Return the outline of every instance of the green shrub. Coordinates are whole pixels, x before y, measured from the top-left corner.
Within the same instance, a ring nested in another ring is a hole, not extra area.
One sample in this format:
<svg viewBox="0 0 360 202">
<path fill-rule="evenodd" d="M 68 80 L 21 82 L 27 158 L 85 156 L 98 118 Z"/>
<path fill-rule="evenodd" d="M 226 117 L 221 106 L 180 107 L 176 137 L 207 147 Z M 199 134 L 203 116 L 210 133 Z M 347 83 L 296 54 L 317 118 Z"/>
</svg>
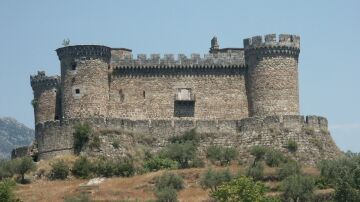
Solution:
<svg viewBox="0 0 360 202">
<path fill-rule="evenodd" d="M 250 151 L 250 154 L 254 156 L 255 158 L 254 163 L 254 165 L 256 161 L 257 162 L 263 159 L 267 151 L 267 148 L 259 145 L 255 145 L 257 146 L 253 146 Z"/>
<path fill-rule="evenodd" d="M 177 169 L 178 167 L 178 162 L 170 159 L 168 158 L 162 158 L 159 156 L 149 157 L 145 162 L 144 165 L 145 170 L 150 171 L 155 171 L 163 169 Z"/>
<path fill-rule="evenodd" d="M 115 167 L 114 163 L 110 160 L 104 159 L 105 158 L 100 158 L 98 159 L 93 161 L 92 164 L 92 172 L 95 173 L 96 176 L 109 177 L 113 176 L 114 172 L 114 167 Z"/>
<path fill-rule="evenodd" d="M 293 140 L 289 140 L 286 146 L 287 149 L 291 152 L 296 152 L 298 148 L 297 142 Z"/>
<path fill-rule="evenodd" d="M 195 157 L 191 162 L 189 166 L 195 168 L 201 168 L 205 167 L 205 162 L 203 161 L 204 160 L 198 157 Z"/>
<path fill-rule="evenodd" d="M 13 202 L 18 201 L 15 197 L 13 190 L 16 185 L 16 183 L 14 181 L 7 179 L 6 180 L 0 181 L 0 201 L 3 202 Z"/>
<path fill-rule="evenodd" d="M 220 202 L 250 202 L 255 201 L 253 202 L 277 201 L 279 201 L 275 199 L 271 199 L 265 196 L 265 192 L 266 188 L 265 188 L 264 184 L 263 184 L 259 182 L 254 182 L 251 178 L 243 177 L 244 176 L 237 178 L 225 183 L 219 187 L 217 191 L 216 191 L 211 194 L 213 198 Z"/>
<path fill-rule="evenodd" d="M 222 150 L 221 146 L 216 145 L 212 145 L 208 147 L 206 151 L 206 158 L 210 160 L 212 163 L 216 163 L 215 162 L 220 160 L 221 158 L 221 154 Z"/>
<path fill-rule="evenodd" d="M 256 163 L 252 166 L 249 167 L 246 174 L 248 177 L 252 177 L 255 180 L 262 180 L 264 175 L 264 168 L 261 162 L 258 162 Z"/>
<path fill-rule="evenodd" d="M 116 149 L 118 149 L 120 147 L 120 143 L 119 140 L 114 140 L 112 144 L 112 146 Z"/>
<path fill-rule="evenodd" d="M 75 126 L 75 132 L 73 133 L 74 143 L 74 150 L 76 154 L 79 154 L 84 146 L 89 140 L 90 135 L 91 131 L 91 129 L 89 125 L 85 123 L 86 124 L 79 124 Z"/>
<path fill-rule="evenodd" d="M 283 192 L 283 197 L 285 201 L 298 201 L 300 202 L 305 201 L 309 201 L 311 200 L 313 196 L 313 192 L 315 185 L 314 186 L 314 181 L 311 177 L 297 174 L 293 174 L 295 175 L 291 175 L 284 179 L 281 183 L 281 189 Z"/>
<path fill-rule="evenodd" d="M 184 188 L 184 184 L 183 179 L 182 177 L 174 173 L 170 172 L 164 172 L 163 174 L 155 178 L 155 186 L 156 190 L 161 190 L 165 188 L 172 188 L 175 190 L 180 190 Z"/>
<path fill-rule="evenodd" d="M 289 162 L 282 164 L 281 165 L 278 171 L 278 175 L 279 179 L 284 179 L 289 176 L 291 175 L 300 174 L 301 172 L 301 168 L 299 164 L 295 161 L 289 161 Z"/>
<path fill-rule="evenodd" d="M 63 160 L 59 160 L 51 164 L 52 169 L 51 169 L 49 178 L 53 180 L 59 179 L 62 180 L 66 179 L 68 176 L 70 168 L 69 167 Z"/>
<path fill-rule="evenodd" d="M 177 193 L 175 189 L 170 187 L 166 187 L 164 188 L 159 190 L 155 190 L 155 195 L 157 199 L 156 201 L 159 202 L 177 202 Z"/>
<path fill-rule="evenodd" d="M 222 183 L 230 181 L 233 177 L 229 170 L 221 171 L 217 171 L 213 170 L 210 168 L 202 174 L 200 181 L 200 185 L 204 188 L 210 188 L 211 192 L 217 191 L 218 188 Z"/>
<path fill-rule="evenodd" d="M 193 142 L 194 144 L 198 144 L 200 141 L 200 136 L 196 131 L 196 129 L 191 129 L 191 130 L 184 133 L 183 135 L 179 136 L 175 136 L 171 138 L 170 137 L 170 142 L 173 143 L 178 143 Z"/>
<path fill-rule="evenodd" d="M 12 177 L 15 173 L 14 172 L 14 161 L 6 160 L 0 160 L 0 180 L 7 178 L 8 178 Z"/>
<path fill-rule="evenodd" d="M 237 151 L 233 148 L 229 148 L 220 146 L 209 146 L 206 152 L 206 158 L 207 158 L 213 163 L 217 161 L 220 162 L 220 165 L 228 165 L 232 162 L 231 161 L 235 159 L 237 155 Z"/>
<path fill-rule="evenodd" d="M 80 158 L 75 161 L 72 170 L 72 172 L 74 176 L 84 179 L 91 177 L 92 163 L 85 157 L 81 156 Z"/>
<path fill-rule="evenodd" d="M 38 100 L 37 99 L 33 99 L 32 101 L 31 99 L 31 104 L 35 110 L 38 106 Z"/>
<path fill-rule="evenodd" d="M 345 180 L 343 181 L 339 181 L 337 185 L 335 187 L 335 192 L 334 197 L 335 201 L 342 202 L 359 202 L 360 200 L 360 190 L 352 186 L 348 181 L 349 180 Z"/>
<path fill-rule="evenodd" d="M 132 160 L 125 158 L 124 159 L 120 159 L 115 162 L 114 165 L 114 175 L 118 176 L 127 177 L 133 176 L 135 173 L 135 168 Z"/>
<path fill-rule="evenodd" d="M 161 152 L 161 156 L 167 158 L 171 159 L 178 162 L 180 168 L 189 168 L 190 166 L 190 162 L 194 160 L 196 156 L 197 147 L 193 142 L 189 141 L 182 143 L 174 143 L 170 144 Z"/>
<path fill-rule="evenodd" d="M 31 157 L 21 157 L 23 158 L 18 158 L 13 160 L 13 168 L 15 173 L 20 175 L 21 177 L 21 183 L 26 183 L 25 176 L 25 174 L 36 169 L 36 166 Z"/>
<path fill-rule="evenodd" d="M 334 197 L 335 201 L 360 201 L 360 159 L 358 154 L 348 152 L 346 158 L 342 158 L 334 160 L 327 160 L 320 162 L 318 166 L 320 170 L 324 183 L 325 184 L 335 189 L 335 193 Z"/>
<path fill-rule="evenodd" d="M 270 149 L 268 149 L 265 155 L 265 161 L 268 166 L 272 167 L 276 167 L 280 165 L 281 163 L 286 162 L 286 157 L 280 152 L 276 150 Z"/>
</svg>

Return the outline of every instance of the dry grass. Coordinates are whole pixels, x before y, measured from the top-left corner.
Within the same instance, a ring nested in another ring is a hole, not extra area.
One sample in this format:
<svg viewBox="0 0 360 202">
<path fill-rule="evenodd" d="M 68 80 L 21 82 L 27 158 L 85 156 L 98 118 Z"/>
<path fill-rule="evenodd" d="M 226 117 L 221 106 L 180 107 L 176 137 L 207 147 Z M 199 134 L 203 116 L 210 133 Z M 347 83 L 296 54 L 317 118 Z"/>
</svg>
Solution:
<svg viewBox="0 0 360 202">
<path fill-rule="evenodd" d="M 91 198 L 100 201 L 119 201 L 124 200 L 137 201 L 145 201 L 151 199 L 156 199 L 153 193 L 154 183 L 154 178 L 166 171 L 159 171 L 127 178 L 116 177 L 106 179 L 103 183 L 98 186 L 88 187 L 81 187 L 80 184 L 87 182 L 87 180 L 74 179 L 62 181 L 49 181 L 44 179 L 35 181 L 33 183 L 26 185 L 19 185 L 16 189 L 16 195 L 24 201 L 34 201 L 39 202 L 44 201 L 53 201 L 51 202 L 63 201 L 65 196 L 73 196 L 85 191 L 91 193 Z M 185 182 L 185 189 L 180 191 L 178 194 L 179 201 L 184 202 L 200 202 L 209 199 L 209 190 L 203 190 L 199 184 L 200 175 L 208 168 L 193 168 L 189 169 L 177 170 L 172 171 L 175 172 L 183 177 Z M 219 170 L 228 169 L 234 174 L 245 173 L 246 168 L 235 164 L 228 167 L 221 167 L 213 166 L 213 169 Z M 274 192 L 269 193 L 269 195 L 278 195 L 279 193 L 275 192 L 280 182 L 272 181 L 274 182 L 269 181 L 264 183 Z M 305 173 L 315 176 L 319 174 L 318 170 L 314 168 L 303 168 Z M 276 168 L 265 167 L 265 173 L 268 175 L 276 174 Z M 65 157 L 69 160 L 66 162 L 72 162 L 76 159 L 72 157 Z M 39 163 L 44 167 L 49 163 L 43 162 Z"/>
</svg>

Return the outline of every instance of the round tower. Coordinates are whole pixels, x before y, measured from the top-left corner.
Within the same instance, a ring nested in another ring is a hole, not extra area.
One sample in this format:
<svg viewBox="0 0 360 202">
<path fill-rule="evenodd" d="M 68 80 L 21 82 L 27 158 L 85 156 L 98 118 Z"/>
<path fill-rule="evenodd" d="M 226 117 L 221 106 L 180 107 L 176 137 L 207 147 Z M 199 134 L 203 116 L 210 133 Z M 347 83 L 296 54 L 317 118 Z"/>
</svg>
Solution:
<svg viewBox="0 0 360 202">
<path fill-rule="evenodd" d="M 278 41 L 275 34 L 265 35 L 265 40 L 260 36 L 244 39 L 245 61 L 248 68 L 247 71 L 247 84 L 249 108 L 249 116 L 256 116 L 283 115 L 295 115 L 299 114 L 299 101 L 298 78 L 298 58 L 300 50 L 300 37 L 295 35 L 281 34 L 280 33 Z"/>
<path fill-rule="evenodd" d="M 39 71 L 37 75 L 30 76 L 30 82 L 33 90 L 34 98 L 31 103 L 33 105 L 35 118 L 35 124 L 36 124 L 48 121 L 54 121 L 57 117 L 57 98 L 58 90 L 60 79 L 58 76 L 46 76 L 44 71 Z"/>
<path fill-rule="evenodd" d="M 56 50 L 61 63 L 61 67 L 62 111 L 62 118 L 64 119 L 81 118 L 106 117 L 107 112 L 108 92 L 109 88 L 108 77 L 108 71 L 111 54 L 111 50 L 109 47 L 96 45 L 77 45 L 75 46 L 67 46 Z"/>
</svg>

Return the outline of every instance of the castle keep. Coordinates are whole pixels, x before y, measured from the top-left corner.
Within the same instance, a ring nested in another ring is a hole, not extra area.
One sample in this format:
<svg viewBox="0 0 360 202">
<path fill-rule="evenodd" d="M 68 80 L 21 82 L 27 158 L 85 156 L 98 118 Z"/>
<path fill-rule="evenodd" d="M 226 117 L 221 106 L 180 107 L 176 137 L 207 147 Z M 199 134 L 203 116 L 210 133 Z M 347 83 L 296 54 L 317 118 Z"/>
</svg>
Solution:
<svg viewBox="0 0 360 202">
<path fill-rule="evenodd" d="M 290 140 L 298 141 L 300 158 L 307 162 L 312 163 L 321 158 L 331 158 L 340 153 L 327 130 L 327 120 L 322 117 L 312 116 L 304 117 L 299 114 L 298 59 L 300 51 L 300 36 L 282 34 L 278 36 L 271 34 L 264 37 L 260 36 L 244 39 L 244 48 L 220 48 L 216 37 L 212 38 L 210 52 L 202 57 L 198 54 L 191 54 L 190 58 L 182 54 L 175 55 L 167 54 L 161 56 L 157 54 L 133 56 L 130 49 L 122 48 L 113 48 L 97 45 L 85 45 L 67 46 L 56 50 L 60 61 L 61 76 L 48 76 L 42 71 L 30 78 L 34 94 L 34 106 L 37 150 L 40 158 L 49 158 L 59 154 L 72 153 L 73 147 L 72 135 L 76 124 L 80 122 L 88 122 L 102 141 L 102 148 L 98 152 L 102 155 L 117 155 L 126 151 L 126 146 L 139 144 L 139 134 L 151 139 L 150 143 L 155 150 L 164 145 L 169 137 L 180 134 L 195 127 L 199 133 L 212 134 L 203 139 L 201 144 L 203 148 L 210 144 L 219 144 L 236 147 L 244 156 L 251 146 L 259 144 L 284 150 L 284 145 Z M 112 148 L 111 142 L 116 140 L 121 142 L 122 148 Z"/>
</svg>

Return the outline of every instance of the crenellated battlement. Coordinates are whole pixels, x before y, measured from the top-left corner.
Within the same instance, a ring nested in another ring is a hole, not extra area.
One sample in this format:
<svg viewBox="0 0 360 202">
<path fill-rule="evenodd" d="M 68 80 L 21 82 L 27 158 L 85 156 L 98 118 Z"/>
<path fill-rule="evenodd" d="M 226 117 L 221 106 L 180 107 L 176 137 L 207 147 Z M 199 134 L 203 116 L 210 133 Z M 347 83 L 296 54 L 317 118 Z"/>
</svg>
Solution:
<svg viewBox="0 0 360 202">
<path fill-rule="evenodd" d="M 264 36 L 264 38 L 261 36 L 255 36 L 251 38 L 248 38 L 244 39 L 244 48 L 247 49 L 255 48 L 270 47 L 286 47 L 298 49 L 300 48 L 300 36 L 287 34 L 280 34 L 277 40 L 277 38 L 276 34 L 269 34 Z"/>
<path fill-rule="evenodd" d="M 251 55 L 255 55 L 259 57 L 264 56 L 283 55 L 292 56 L 298 58 L 300 51 L 300 37 L 296 35 L 280 34 L 278 39 L 276 38 L 276 34 L 268 34 L 263 37 L 261 36 L 255 36 L 251 38 L 244 39 L 245 58 Z"/>
<path fill-rule="evenodd" d="M 30 78 L 30 82 L 33 89 L 34 91 L 36 88 L 43 87 L 56 87 L 59 85 L 60 81 L 60 77 L 56 75 L 57 76 L 46 76 L 45 71 L 38 71 L 37 75 L 31 75 Z"/>
<path fill-rule="evenodd" d="M 112 58 L 111 65 L 114 67 L 156 67 L 165 66 L 169 68 L 179 66 L 203 66 L 220 65 L 227 66 L 232 65 L 236 65 L 245 66 L 244 53 L 243 49 L 230 49 L 225 52 L 221 52 L 206 54 L 202 56 L 196 53 L 191 54 L 189 57 L 184 54 L 165 54 L 161 56 L 160 54 L 152 54 L 148 55 L 144 54 L 138 54 L 135 59 L 132 55 L 128 55 L 121 59 L 117 58 L 116 60 Z"/>
<path fill-rule="evenodd" d="M 65 58 L 84 58 L 82 57 L 89 58 L 100 58 L 108 62 L 110 61 L 111 55 L 111 48 L 107 47 L 108 46 L 96 45 L 76 45 L 74 46 L 68 46 L 61 48 L 56 49 L 56 51 L 60 60 L 64 59 Z"/>
</svg>

